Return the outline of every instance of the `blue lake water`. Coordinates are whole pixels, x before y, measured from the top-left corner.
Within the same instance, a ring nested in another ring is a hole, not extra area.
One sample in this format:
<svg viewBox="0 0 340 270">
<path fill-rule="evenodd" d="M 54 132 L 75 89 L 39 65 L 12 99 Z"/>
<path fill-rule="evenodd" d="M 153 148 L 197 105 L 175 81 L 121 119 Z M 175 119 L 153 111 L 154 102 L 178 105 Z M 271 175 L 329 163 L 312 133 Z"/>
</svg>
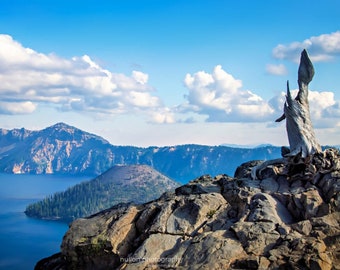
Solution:
<svg viewBox="0 0 340 270">
<path fill-rule="evenodd" d="M 25 215 L 24 211 L 27 205 L 31 203 L 42 199 L 48 195 L 58 191 L 62 191 L 82 181 L 92 179 L 92 177 L 78 177 L 47 175 L 20 175 L 0 174 L 0 269 L 23 270 L 33 269 L 37 261 L 60 251 L 60 246 L 63 236 L 68 228 L 68 224 L 56 221 L 49 221 L 29 218 Z"/>
</svg>

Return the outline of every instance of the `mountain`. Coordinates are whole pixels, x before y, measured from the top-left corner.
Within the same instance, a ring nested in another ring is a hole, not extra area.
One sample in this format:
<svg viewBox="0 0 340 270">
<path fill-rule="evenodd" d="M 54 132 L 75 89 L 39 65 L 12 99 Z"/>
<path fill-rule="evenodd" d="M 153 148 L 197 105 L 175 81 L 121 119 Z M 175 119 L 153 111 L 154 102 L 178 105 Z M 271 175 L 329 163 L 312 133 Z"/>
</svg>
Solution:
<svg viewBox="0 0 340 270">
<path fill-rule="evenodd" d="M 187 145 L 182 145 L 178 146 L 174 146 L 155 148 L 149 148 L 145 149 L 145 154 L 140 157 L 140 162 L 150 162 L 153 167 L 177 181 L 184 183 L 201 175 L 208 174 L 212 175 L 223 174 L 233 175 L 238 165 L 249 160 L 267 160 L 280 157 L 281 155 L 281 148 L 272 146 L 252 149 L 236 148 L 221 146 Z"/>
<path fill-rule="evenodd" d="M 166 191 L 174 190 L 179 184 L 146 165 L 121 165 L 113 167 L 101 175 L 91 180 L 76 185 L 63 192 L 59 192 L 41 201 L 28 205 L 25 212 L 27 216 L 46 219 L 54 219 L 69 220 L 90 215 L 110 207 L 116 204 L 132 202 L 137 203 L 144 203 L 157 198 Z"/>
<path fill-rule="evenodd" d="M 79 174 L 96 176 L 104 172 L 113 166 L 119 164 L 141 164 L 148 165 L 174 180 L 184 183 L 200 175 L 207 174 L 215 175 L 220 174 L 232 175 L 239 163 L 255 159 L 264 160 L 276 158 L 281 156 L 281 147 L 268 146 L 250 149 L 220 146 L 188 145 L 143 148 L 130 146 L 115 146 L 98 136 L 83 131 L 63 123 L 59 123 L 39 131 L 31 131 L 23 128 L 10 130 L 0 129 L 0 172 L 11 173 L 24 173 L 39 174 L 50 173 Z"/>
<path fill-rule="evenodd" d="M 245 149 L 251 148 L 249 149 L 256 148 L 260 148 L 269 146 L 269 147 L 274 145 L 270 144 L 266 144 L 254 145 L 256 144 L 250 145 L 246 145 L 234 144 L 230 144 L 224 143 L 226 144 L 221 144 L 221 146 L 225 146 L 235 148 L 247 148 Z"/>
<path fill-rule="evenodd" d="M 60 252 L 38 262 L 35 269 L 124 269 L 128 270 L 149 269 L 319 269 L 327 270 L 340 268 L 340 155 L 337 149 L 328 149 L 321 153 L 317 153 L 305 159 L 296 156 L 290 159 L 271 160 L 270 162 L 256 161 L 247 162 L 239 166 L 234 178 L 226 175 L 202 176 L 170 192 L 164 194 L 156 200 L 143 204 L 121 204 L 86 218 L 78 219 L 73 222 L 63 238 Z"/>
<path fill-rule="evenodd" d="M 8 173 L 30 173 L 37 174 L 50 173 L 93 174 L 97 174 L 112 166 L 112 147 L 109 142 L 100 137 L 80 130 L 62 123 L 58 123 L 41 131 L 30 131 L 23 128 L 10 130 L 0 129 L 0 171 Z"/>
</svg>

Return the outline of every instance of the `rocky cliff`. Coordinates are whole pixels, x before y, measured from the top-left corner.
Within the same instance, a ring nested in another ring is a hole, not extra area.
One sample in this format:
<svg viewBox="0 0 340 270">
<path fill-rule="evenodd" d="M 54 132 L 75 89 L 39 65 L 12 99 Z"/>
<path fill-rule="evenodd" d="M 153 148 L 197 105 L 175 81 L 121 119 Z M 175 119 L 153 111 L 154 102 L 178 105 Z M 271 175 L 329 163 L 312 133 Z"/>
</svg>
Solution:
<svg viewBox="0 0 340 270">
<path fill-rule="evenodd" d="M 340 269 L 340 156 L 337 150 L 329 149 L 304 159 L 296 157 L 266 163 L 254 161 L 243 164 L 236 170 L 234 177 L 220 175 L 213 177 L 206 175 L 196 179 L 170 193 L 165 193 L 157 200 L 141 205 L 124 204 L 113 207 L 90 217 L 76 220 L 71 225 L 62 242 L 61 252 L 39 262 L 35 269 L 327 269 Z"/>
</svg>

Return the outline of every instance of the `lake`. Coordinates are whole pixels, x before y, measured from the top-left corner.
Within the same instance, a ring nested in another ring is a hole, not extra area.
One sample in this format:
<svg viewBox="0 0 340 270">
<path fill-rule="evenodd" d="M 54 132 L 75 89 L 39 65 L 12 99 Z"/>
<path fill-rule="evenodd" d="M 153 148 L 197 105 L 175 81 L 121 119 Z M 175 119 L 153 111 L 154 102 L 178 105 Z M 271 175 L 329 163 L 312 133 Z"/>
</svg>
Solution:
<svg viewBox="0 0 340 270">
<path fill-rule="evenodd" d="M 0 174 L 0 269 L 22 270 L 33 269 L 37 261 L 60 251 L 60 246 L 63 236 L 68 228 L 68 224 L 62 222 L 42 220 L 29 218 L 25 215 L 24 211 L 27 205 L 31 203 L 42 199 L 48 195 L 67 189 L 67 188 L 83 181 L 92 179 L 94 177 L 86 176 L 78 177 L 54 175 L 22 175 Z"/>
</svg>

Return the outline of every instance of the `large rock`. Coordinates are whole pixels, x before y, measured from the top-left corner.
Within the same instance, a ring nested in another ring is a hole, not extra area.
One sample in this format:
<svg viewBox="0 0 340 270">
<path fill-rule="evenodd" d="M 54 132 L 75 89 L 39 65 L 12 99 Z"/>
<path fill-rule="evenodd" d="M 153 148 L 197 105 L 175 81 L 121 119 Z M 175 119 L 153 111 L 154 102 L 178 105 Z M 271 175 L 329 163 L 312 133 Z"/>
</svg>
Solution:
<svg viewBox="0 0 340 270">
<path fill-rule="evenodd" d="M 71 225 L 63 240 L 60 253 L 44 259 L 37 264 L 36 269 L 218 269 L 340 269 L 340 157 L 338 151 L 330 149 L 305 159 L 278 162 L 262 166 L 253 180 L 251 171 L 253 167 L 261 165 L 259 161 L 242 164 L 233 178 L 223 174 L 213 177 L 206 175 L 163 195 L 157 200 L 141 205 L 124 204 L 116 206 L 90 217 L 76 220 Z"/>
</svg>

